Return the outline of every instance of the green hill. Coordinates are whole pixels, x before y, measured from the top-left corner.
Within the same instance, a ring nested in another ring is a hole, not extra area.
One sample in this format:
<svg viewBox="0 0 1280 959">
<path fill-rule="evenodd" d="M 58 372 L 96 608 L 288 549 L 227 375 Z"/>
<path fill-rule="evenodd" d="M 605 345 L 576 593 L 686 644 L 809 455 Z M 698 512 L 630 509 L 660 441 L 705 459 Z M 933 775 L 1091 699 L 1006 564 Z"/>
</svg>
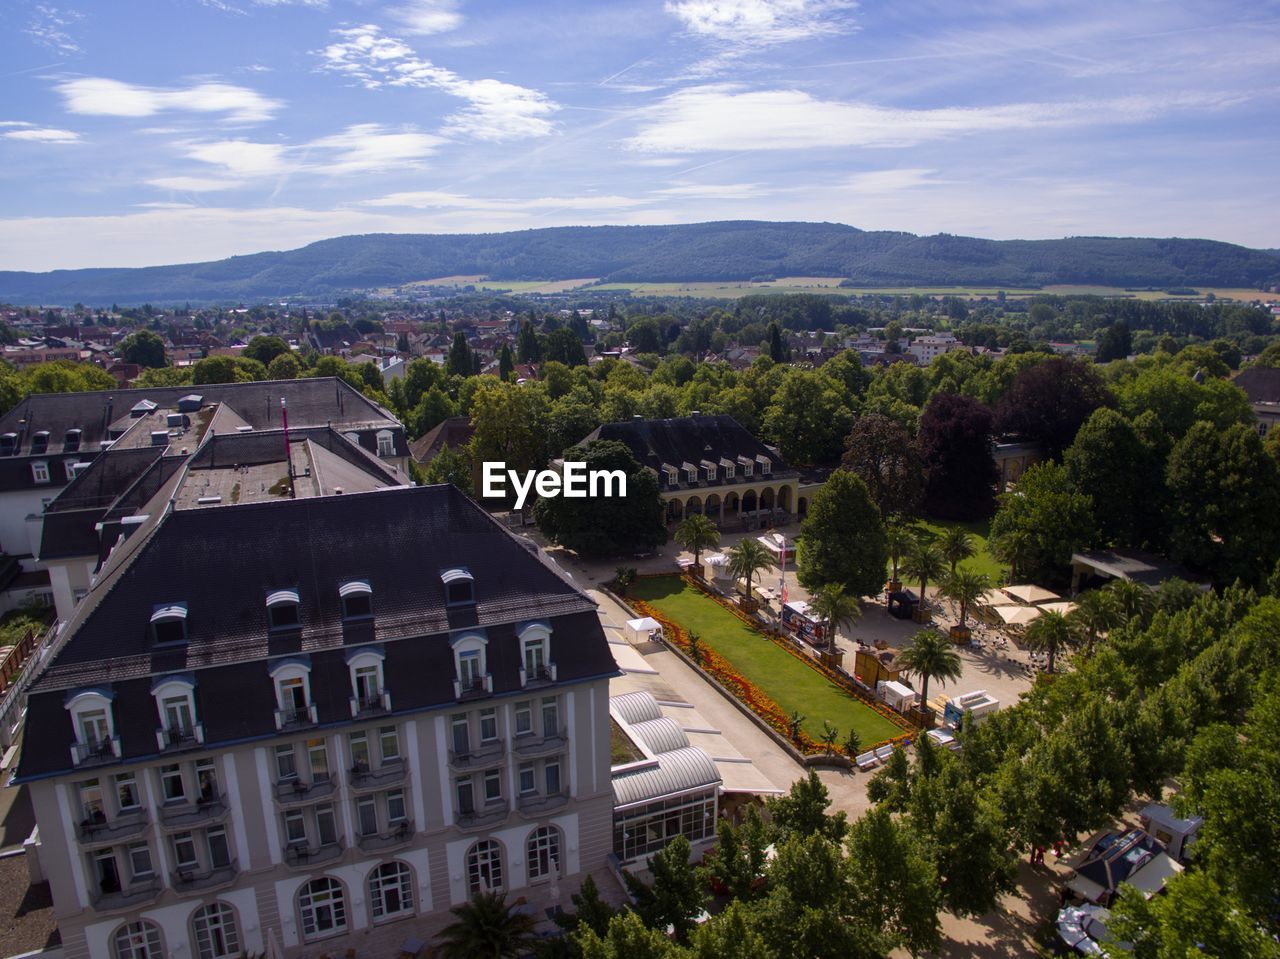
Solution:
<svg viewBox="0 0 1280 959">
<path fill-rule="evenodd" d="M 870 232 L 839 224 L 727 221 L 686 225 L 573 227 L 472 235 L 378 234 L 333 238 L 287 252 L 266 252 L 211 262 L 132 269 L 83 269 L 44 273 L 0 272 L 0 300 L 26 304 L 219 301 L 337 294 L 454 275 L 483 275 L 495 280 L 551 280 L 591 276 L 613 281 L 689 281 L 744 280 L 763 275 L 844 277 L 859 285 L 1035 287 L 1052 284 L 1083 284 L 1128 287 L 1256 287 L 1280 282 L 1280 255 L 1209 240 L 1083 237 L 1037 241 L 997 241 L 942 234 L 923 237 L 901 232 Z"/>
</svg>

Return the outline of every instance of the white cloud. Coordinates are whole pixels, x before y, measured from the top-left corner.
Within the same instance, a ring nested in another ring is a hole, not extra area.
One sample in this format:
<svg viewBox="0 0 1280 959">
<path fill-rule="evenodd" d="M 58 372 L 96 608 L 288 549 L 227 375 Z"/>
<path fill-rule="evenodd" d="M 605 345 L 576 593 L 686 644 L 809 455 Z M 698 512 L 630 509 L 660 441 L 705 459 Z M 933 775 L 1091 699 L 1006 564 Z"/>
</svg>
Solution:
<svg viewBox="0 0 1280 959">
<path fill-rule="evenodd" d="M 836 188 L 846 192 L 860 194 L 878 194 L 924 186 L 937 185 L 942 181 L 933 179 L 936 170 L 921 168 L 903 168 L 861 172 L 852 175 Z"/>
<path fill-rule="evenodd" d="M 19 129 L 11 130 L 0 135 L 6 139 L 43 143 L 58 144 L 74 143 L 80 141 L 80 135 L 76 132 L 63 129 L 34 127 L 28 124 L 22 124 Z"/>
<path fill-rule="evenodd" d="M 179 192 L 189 192 L 193 193 L 221 191 L 238 188 L 245 185 L 243 181 L 204 177 L 182 176 L 172 176 L 155 178 L 147 181 L 150 185 L 161 189 Z"/>
<path fill-rule="evenodd" d="M 555 129 L 550 117 L 560 106 L 540 91 L 493 79 L 470 80 L 421 58 L 402 40 L 384 35 L 378 26 L 370 24 L 334 31 L 336 40 L 319 52 L 323 68 L 346 76 L 369 89 L 388 87 L 435 89 L 468 102 L 464 109 L 447 117 L 442 132 L 451 136 L 461 136 L 493 142 L 550 135 Z"/>
<path fill-rule="evenodd" d="M 199 143 L 188 145 L 185 151 L 189 158 L 205 163 L 223 167 L 229 176 L 247 178 L 277 176 L 286 171 L 285 146 L 278 144 L 260 143 L 237 139 L 233 140 Z"/>
<path fill-rule="evenodd" d="M 615 195 L 587 195 L 576 197 L 482 198 L 437 191 L 409 191 L 363 201 L 361 206 L 421 209 L 462 209 L 478 211 L 565 210 L 591 211 L 596 210 L 622 210 L 646 205 L 649 201 L 644 199 Z"/>
<path fill-rule="evenodd" d="M 265 121 L 283 106 L 282 102 L 268 98 L 249 88 L 221 82 L 203 82 L 189 87 L 163 88 L 142 86 L 102 77 L 85 77 L 61 82 L 56 88 L 64 98 L 67 111 L 79 114 L 126 117 L 146 117 L 167 111 L 223 114 L 228 121 L 250 123 Z"/>
<path fill-rule="evenodd" d="M 643 151 L 675 153 L 809 149 L 828 147 L 902 147 L 961 135 L 1075 125 L 1142 122 L 1181 109 L 1216 109 L 1247 100 L 1248 94 L 1192 94 L 1161 97 L 1139 96 L 1055 103 L 1017 103 L 976 107 L 947 107 L 927 109 L 906 109 L 856 102 L 821 100 L 799 90 L 744 91 L 728 85 L 706 85 L 688 88 L 667 97 L 646 111 L 640 130 L 625 142 L 630 148 Z"/>
<path fill-rule="evenodd" d="M 746 46 L 759 47 L 844 32 L 851 28 L 851 24 L 839 17 L 857 5 L 849 0 L 666 0 L 665 9 L 679 20 L 689 32 L 697 36 Z"/>
<path fill-rule="evenodd" d="M 456 0 L 411 0 L 398 7 L 394 7 L 390 10 L 391 16 L 400 23 L 405 33 L 412 35 L 430 35 L 449 31 L 457 28 L 463 21 L 462 15 L 458 13 Z"/>
<path fill-rule="evenodd" d="M 60 54 L 71 55 L 81 53 L 81 48 L 68 30 L 84 18 L 78 11 L 64 10 L 45 4 L 36 4 L 26 31 L 37 43 Z"/>
<path fill-rule="evenodd" d="M 662 196 L 720 200 L 733 199 L 756 199 L 775 191 L 759 183 L 708 184 L 682 183 L 669 187 L 653 191 Z"/>
<path fill-rule="evenodd" d="M 303 148 L 309 158 L 310 168 L 320 172 L 334 174 L 380 171 L 395 168 L 418 166 L 422 160 L 435 152 L 443 139 L 434 135 L 411 131 L 389 132 L 377 124 L 358 124 L 350 127 L 342 133 L 314 140 Z"/>
</svg>

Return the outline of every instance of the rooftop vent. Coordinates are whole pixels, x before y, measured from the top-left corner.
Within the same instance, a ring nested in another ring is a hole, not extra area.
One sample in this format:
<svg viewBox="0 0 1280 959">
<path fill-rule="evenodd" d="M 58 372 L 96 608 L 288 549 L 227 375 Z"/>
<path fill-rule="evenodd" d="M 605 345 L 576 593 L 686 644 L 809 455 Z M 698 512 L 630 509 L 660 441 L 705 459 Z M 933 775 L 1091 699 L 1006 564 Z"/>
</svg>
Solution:
<svg viewBox="0 0 1280 959">
<path fill-rule="evenodd" d="M 214 495 L 210 496 L 199 497 L 197 500 L 197 505 L 213 505 L 220 504 L 222 500 L 221 495 Z"/>
<path fill-rule="evenodd" d="M 140 418 L 149 414 L 157 409 L 157 403 L 145 399 L 140 401 L 131 408 L 130 413 L 130 417 L 135 419 Z"/>
<path fill-rule="evenodd" d="M 237 433 L 245 433 L 252 432 L 254 428 L 250 425 L 242 425 L 237 427 Z"/>
<path fill-rule="evenodd" d="M 161 430 L 150 432 L 151 442 L 151 446 L 155 447 L 160 446 L 167 446 L 170 438 L 167 430 Z"/>
<path fill-rule="evenodd" d="M 203 396 L 196 394 L 189 394 L 179 399 L 177 405 L 178 412 L 185 413 L 190 413 L 199 411 L 203 404 Z"/>
<path fill-rule="evenodd" d="M 177 428 L 181 429 L 187 427 L 187 419 L 182 413 L 171 413 L 167 415 L 166 422 L 167 426 L 172 429 Z"/>
</svg>

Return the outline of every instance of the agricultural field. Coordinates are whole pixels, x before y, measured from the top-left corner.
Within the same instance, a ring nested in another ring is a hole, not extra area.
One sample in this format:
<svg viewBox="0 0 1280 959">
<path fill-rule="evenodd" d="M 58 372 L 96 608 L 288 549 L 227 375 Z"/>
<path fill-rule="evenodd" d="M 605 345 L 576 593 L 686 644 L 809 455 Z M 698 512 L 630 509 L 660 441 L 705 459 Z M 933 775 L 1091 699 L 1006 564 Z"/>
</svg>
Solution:
<svg viewBox="0 0 1280 959">
<path fill-rule="evenodd" d="M 857 731 L 864 747 L 900 736 L 903 730 L 757 631 L 753 629 L 695 587 L 675 575 L 637 579 L 629 593 L 646 602 L 690 631 L 698 634 L 704 644 L 728 660 L 739 673 L 777 703 L 787 715 L 797 710 L 804 718 L 803 729 L 816 740 L 824 733 L 824 719 L 840 730 L 842 739 L 851 727 Z"/>
</svg>

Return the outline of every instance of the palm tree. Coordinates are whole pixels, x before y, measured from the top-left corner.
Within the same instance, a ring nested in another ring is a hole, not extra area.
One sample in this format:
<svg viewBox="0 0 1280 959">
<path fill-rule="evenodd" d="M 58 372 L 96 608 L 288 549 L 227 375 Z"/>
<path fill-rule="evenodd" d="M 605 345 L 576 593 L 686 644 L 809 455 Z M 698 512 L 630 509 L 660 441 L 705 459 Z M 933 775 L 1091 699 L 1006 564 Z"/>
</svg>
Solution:
<svg viewBox="0 0 1280 959">
<path fill-rule="evenodd" d="M 755 574 L 770 567 L 773 561 L 769 552 L 753 535 L 743 539 L 728 551 L 729 560 L 728 571 L 735 579 L 746 579 L 748 587 L 748 594 L 750 598 Z"/>
<path fill-rule="evenodd" d="M 899 568 L 902 557 L 911 550 L 915 542 L 916 532 L 913 526 L 905 522 L 899 517 L 895 517 L 885 524 L 886 543 L 891 562 L 891 582 L 899 583 Z"/>
<path fill-rule="evenodd" d="M 1142 620 L 1149 614 L 1154 605 L 1154 595 L 1148 587 L 1130 580 L 1114 579 L 1102 589 L 1115 597 L 1125 624 L 1135 619 Z"/>
<path fill-rule="evenodd" d="M 791 739 L 798 744 L 800 729 L 806 717 L 799 713 L 798 710 L 794 710 L 788 720 L 789 730 Z"/>
<path fill-rule="evenodd" d="M 906 557 L 903 563 L 903 573 L 920 583 L 920 608 L 925 610 L 927 586 L 930 580 L 938 580 L 946 570 L 945 561 L 942 554 L 935 544 L 924 542 L 917 542 L 912 550 Z"/>
<path fill-rule="evenodd" d="M 950 573 L 954 575 L 960 562 L 975 555 L 976 547 L 973 536 L 963 528 L 959 526 L 947 528 L 938 540 L 938 546 L 943 556 L 950 565 Z"/>
<path fill-rule="evenodd" d="M 1032 562 L 1034 545 L 1029 531 L 1020 529 L 1011 531 L 991 542 L 991 550 L 993 555 L 1002 562 L 1009 564 L 1010 568 L 1009 578 L 1011 583 L 1016 583 L 1020 575 Z"/>
<path fill-rule="evenodd" d="M 673 538 L 680 545 L 694 553 L 694 569 L 701 576 L 700 555 L 703 550 L 718 546 L 721 537 L 718 529 L 704 514 L 692 514 L 677 526 Z"/>
<path fill-rule="evenodd" d="M 826 750 L 827 755 L 830 756 L 834 752 L 835 744 L 839 736 L 839 732 L 838 728 L 832 725 L 828 720 L 823 720 L 824 730 L 821 740 Z"/>
<path fill-rule="evenodd" d="M 847 594 L 841 584 L 830 583 L 823 586 L 810 599 L 809 606 L 826 623 L 826 640 L 834 648 L 838 627 L 843 623 L 852 624 L 861 617 L 861 607 L 857 598 Z"/>
<path fill-rule="evenodd" d="M 921 709 L 927 708 L 929 683 L 932 678 L 944 681 L 958 680 L 962 674 L 962 662 L 954 647 L 944 635 L 932 629 L 918 631 L 911 643 L 897 656 L 897 665 L 903 670 L 918 678 L 921 683 Z"/>
<path fill-rule="evenodd" d="M 1048 658 L 1047 673 L 1054 674 L 1057 653 L 1078 646 L 1080 637 L 1076 622 L 1055 611 L 1044 611 L 1026 627 L 1024 638 L 1027 646 L 1034 650 L 1046 653 Z"/>
<path fill-rule="evenodd" d="M 438 953 L 442 959 L 510 959 L 528 953 L 533 947 L 535 922 L 532 917 L 512 910 L 505 900 L 505 893 L 481 892 L 474 895 L 470 901 L 450 910 L 456 920 L 441 931 Z"/>
<path fill-rule="evenodd" d="M 945 581 L 940 590 L 942 595 L 957 603 L 959 607 L 959 630 L 965 630 L 967 626 L 967 614 L 969 609 L 990 587 L 990 582 L 987 576 L 974 570 L 960 569 L 952 573 Z"/>
<path fill-rule="evenodd" d="M 1125 615 L 1118 598 L 1115 594 L 1105 589 L 1093 589 L 1076 598 L 1076 608 L 1067 614 L 1067 618 L 1075 623 L 1085 633 L 1085 658 L 1091 657 L 1099 635 L 1108 632 L 1124 623 Z"/>
</svg>

